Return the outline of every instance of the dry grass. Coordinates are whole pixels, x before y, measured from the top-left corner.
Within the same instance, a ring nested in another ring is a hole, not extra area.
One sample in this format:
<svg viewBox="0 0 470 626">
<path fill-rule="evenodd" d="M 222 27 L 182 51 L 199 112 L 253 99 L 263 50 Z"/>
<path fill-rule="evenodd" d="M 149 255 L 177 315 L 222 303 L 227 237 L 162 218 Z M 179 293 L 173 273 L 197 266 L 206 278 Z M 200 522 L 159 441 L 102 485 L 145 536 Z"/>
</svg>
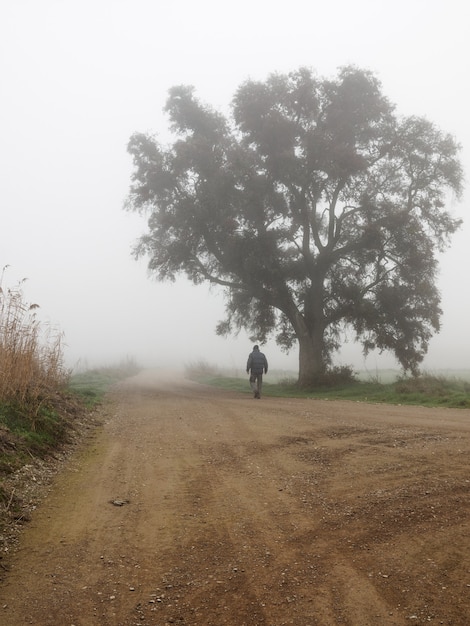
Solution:
<svg viewBox="0 0 470 626">
<path fill-rule="evenodd" d="M 13 402 L 28 406 L 36 405 L 55 393 L 67 383 L 70 374 L 63 366 L 63 335 L 55 332 L 48 326 L 40 323 L 36 315 L 38 305 L 26 303 L 22 289 L 22 283 L 12 289 L 3 286 L 5 267 L 0 278 L 0 402 L 4 403 Z"/>
</svg>

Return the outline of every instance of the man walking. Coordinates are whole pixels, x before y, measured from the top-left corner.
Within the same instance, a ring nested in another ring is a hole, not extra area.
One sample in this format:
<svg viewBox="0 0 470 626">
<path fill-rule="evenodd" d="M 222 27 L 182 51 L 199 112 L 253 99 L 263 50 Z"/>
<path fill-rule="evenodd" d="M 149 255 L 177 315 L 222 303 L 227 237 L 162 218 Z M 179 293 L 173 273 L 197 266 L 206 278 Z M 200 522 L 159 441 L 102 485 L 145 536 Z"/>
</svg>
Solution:
<svg viewBox="0 0 470 626">
<path fill-rule="evenodd" d="M 248 358 L 246 369 L 246 373 L 250 373 L 250 384 L 254 394 L 254 398 L 260 399 L 261 395 L 263 372 L 267 374 L 268 368 L 268 363 L 265 355 L 259 350 L 259 346 L 255 345 Z"/>
</svg>

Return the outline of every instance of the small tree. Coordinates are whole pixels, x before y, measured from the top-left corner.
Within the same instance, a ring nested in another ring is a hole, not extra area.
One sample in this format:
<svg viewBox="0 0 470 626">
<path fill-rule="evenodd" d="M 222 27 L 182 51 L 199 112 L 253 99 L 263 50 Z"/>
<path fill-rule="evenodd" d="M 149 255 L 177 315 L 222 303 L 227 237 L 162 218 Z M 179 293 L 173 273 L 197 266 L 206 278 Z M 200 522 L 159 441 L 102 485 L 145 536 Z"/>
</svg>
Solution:
<svg viewBox="0 0 470 626">
<path fill-rule="evenodd" d="M 148 213 L 148 232 L 137 242 L 136 255 L 149 255 L 149 269 L 162 281 L 183 273 L 195 283 L 206 281 L 223 286 L 227 296 L 226 318 L 216 330 L 221 335 L 244 327 L 262 343 L 271 332 L 286 351 L 299 341 L 299 383 L 308 384 L 328 367 L 345 331 L 352 331 L 366 353 L 373 348 L 392 351 L 405 370 L 416 371 L 426 352 L 431 335 L 439 329 L 440 297 L 436 287 L 437 251 L 443 250 L 460 224 L 445 208 L 446 192 L 461 193 L 462 174 L 456 142 L 424 118 L 398 116 L 381 91 L 381 84 L 370 72 L 347 67 L 334 80 L 317 79 L 310 70 L 302 69 L 287 75 L 272 74 L 266 82 L 249 81 L 241 85 L 233 99 L 231 119 L 198 102 L 191 87 L 172 87 L 166 107 L 176 140 L 165 148 L 150 134 L 133 134 L 128 147 L 136 165 L 127 205 L 130 210 Z"/>
</svg>

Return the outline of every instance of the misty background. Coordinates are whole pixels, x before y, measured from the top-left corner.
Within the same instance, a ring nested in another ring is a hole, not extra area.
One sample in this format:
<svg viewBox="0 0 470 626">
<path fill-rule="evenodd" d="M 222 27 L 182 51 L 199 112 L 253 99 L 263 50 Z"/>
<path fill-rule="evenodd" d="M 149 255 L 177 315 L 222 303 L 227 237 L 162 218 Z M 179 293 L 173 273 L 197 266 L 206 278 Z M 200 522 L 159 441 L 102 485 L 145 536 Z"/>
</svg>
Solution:
<svg viewBox="0 0 470 626">
<path fill-rule="evenodd" d="M 288 72 L 308 65 L 321 76 L 334 76 L 340 66 L 351 64 L 374 71 L 382 83 L 384 92 L 400 114 L 425 116 L 463 145 L 461 157 L 467 179 L 469 168 L 470 124 L 468 120 L 468 80 L 470 60 L 467 7 L 462 1 L 410 0 L 318 3 L 311 0 L 230 2 L 175 0 L 0 0 L 0 268 L 8 264 L 3 286 L 13 286 L 26 277 L 23 289 L 27 302 L 40 304 L 39 318 L 64 333 L 66 365 L 77 368 L 114 364 L 130 357 L 145 366 L 181 366 L 198 360 L 243 371 L 252 344 L 244 333 L 227 339 L 215 336 L 215 324 L 225 315 L 222 291 L 203 286 L 193 287 L 184 277 L 172 284 L 156 282 L 147 275 L 145 258 L 136 262 L 131 255 L 133 245 L 146 228 L 146 218 L 124 212 L 123 204 L 131 183 L 132 164 L 126 148 L 132 132 L 154 132 L 163 143 L 169 140 L 168 122 L 162 111 L 170 87 L 180 84 L 195 85 L 197 98 L 226 113 L 237 87 L 246 79 L 263 80 L 272 72 Z M 465 221 L 441 260 L 442 330 L 432 341 L 424 366 L 427 371 L 470 368 L 470 298 L 467 275 L 470 264 L 470 225 L 466 219 L 468 191 L 460 201 L 449 199 L 451 213 Z M 347 343 L 334 362 L 369 369 L 398 366 L 393 356 L 372 354 L 365 361 L 357 344 Z M 272 368 L 297 370 L 298 353 L 283 354 L 273 341 L 263 347 Z"/>
</svg>

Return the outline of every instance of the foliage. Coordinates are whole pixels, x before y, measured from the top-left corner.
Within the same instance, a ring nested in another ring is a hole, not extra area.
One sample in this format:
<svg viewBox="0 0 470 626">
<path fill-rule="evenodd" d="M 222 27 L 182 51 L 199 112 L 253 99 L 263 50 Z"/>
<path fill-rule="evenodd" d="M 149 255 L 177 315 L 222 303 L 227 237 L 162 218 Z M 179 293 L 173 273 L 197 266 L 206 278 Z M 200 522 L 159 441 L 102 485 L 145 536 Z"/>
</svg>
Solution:
<svg viewBox="0 0 470 626">
<path fill-rule="evenodd" d="M 435 284 L 438 251 L 443 250 L 460 224 L 445 208 L 448 191 L 460 194 L 462 177 L 457 143 L 427 120 L 416 117 L 399 117 L 383 94 L 378 79 L 369 72 L 347 66 L 333 79 L 319 79 L 307 68 L 285 75 L 274 74 L 265 82 L 246 81 L 235 94 L 230 119 L 200 103 L 189 86 L 172 87 L 166 107 L 176 140 L 165 148 L 152 135 L 134 134 L 128 145 L 135 167 L 127 208 L 148 214 L 148 230 L 136 247 L 136 255 L 148 255 L 150 271 L 160 280 L 171 279 L 183 272 L 195 283 L 206 281 L 225 287 L 227 298 L 227 318 L 218 325 L 217 333 L 224 334 L 244 328 L 261 344 L 272 332 L 286 351 L 299 341 L 300 383 L 308 384 L 327 369 L 345 331 L 352 331 L 366 353 L 374 348 L 392 351 L 404 369 L 416 373 L 433 333 L 439 329 L 440 297 Z"/>
<path fill-rule="evenodd" d="M 3 287 L 3 272 L 0 281 L 0 402 L 11 402 L 30 407 L 33 411 L 67 384 L 69 373 L 63 365 L 62 335 L 51 331 L 50 327 L 40 323 L 36 316 L 37 304 L 27 304 L 20 285 L 14 288 Z"/>
</svg>

